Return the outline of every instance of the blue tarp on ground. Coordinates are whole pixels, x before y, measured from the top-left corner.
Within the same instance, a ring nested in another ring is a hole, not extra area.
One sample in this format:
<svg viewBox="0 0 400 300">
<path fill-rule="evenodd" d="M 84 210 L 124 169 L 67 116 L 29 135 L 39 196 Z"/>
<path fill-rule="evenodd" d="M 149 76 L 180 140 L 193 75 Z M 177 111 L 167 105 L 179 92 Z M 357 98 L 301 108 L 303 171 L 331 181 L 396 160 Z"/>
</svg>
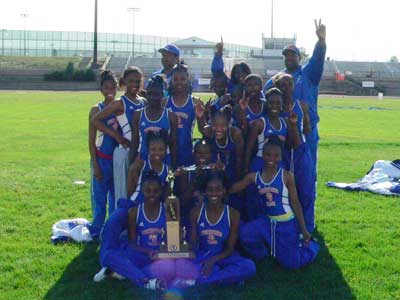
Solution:
<svg viewBox="0 0 400 300">
<path fill-rule="evenodd" d="M 347 183 L 331 182 L 327 182 L 327 187 L 333 187 L 346 190 L 355 191 L 367 191 L 383 195 L 395 195 L 400 196 L 400 160 L 389 161 L 381 160 L 377 160 L 365 176 L 359 180 L 355 183 Z"/>
</svg>

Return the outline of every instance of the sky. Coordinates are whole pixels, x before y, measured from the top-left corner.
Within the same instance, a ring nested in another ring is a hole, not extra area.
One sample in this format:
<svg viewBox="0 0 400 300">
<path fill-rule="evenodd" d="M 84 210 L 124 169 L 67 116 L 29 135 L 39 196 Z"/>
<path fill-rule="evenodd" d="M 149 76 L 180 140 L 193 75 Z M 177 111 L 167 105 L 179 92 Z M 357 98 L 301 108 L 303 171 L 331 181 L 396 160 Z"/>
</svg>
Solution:
<svg viewBox="0 0 400 300">
<path fill-rule="evenodd" d="M 195 36 L 212 41 L 219 41 L 221 35 L 225 42 L 261 47 L 261 37 L 263 33 L 269 36 L 271 32 L 271 0 L 249 0 L 245 1 L 229 0 L 108 0 L 99 0 L 99 32 L 132 33 L 132 14 L 127 11 L 127 7 L 137 7 L 141 9 L 135 16 L 135 34 L 144 34 L 185 38 Z M 400 2 L 395 0 L 365 1 L 347 0 L 288 0 L 282 1 L 274 0 L 274 36 L 279 37 L 288 37 L 297 36 L 297 45 L 305 48 L 310 54 L 316 41 L 314 18 L 321 18 L 327 29 L 327 42 L 328 46 L 327 57 L 337 60 L 380 61 L 387 61 L 394 55 L 400 58 L 400 39 L 397 31 Z M 0 11 L 0 29 L 24 29 L 24 21 L 20 14 L 28 12 L 29 16 L 25 21 L 27 29 L 36 30 L 77 31 L 93 31 L 94 10 L 94 0 L 0 0 L 3 5 Z"/>
</svg>

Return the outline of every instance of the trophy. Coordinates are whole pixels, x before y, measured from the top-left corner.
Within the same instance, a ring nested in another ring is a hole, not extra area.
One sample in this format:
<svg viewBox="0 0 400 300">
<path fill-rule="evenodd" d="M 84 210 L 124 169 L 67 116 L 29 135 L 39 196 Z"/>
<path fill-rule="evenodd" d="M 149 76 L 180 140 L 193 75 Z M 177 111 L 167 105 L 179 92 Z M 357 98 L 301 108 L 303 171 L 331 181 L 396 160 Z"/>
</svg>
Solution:
<svg viewBox="0 0 400 300">
<path fill-rule="evenodd" d="M 175 177 L 173 172 L 171 169 L 168 174 L 167 178 L 170 188 L 170 194 L 167 198 L 165 202 L 166 210 L 166 231 L 167 232 L 163 231 L 163 241 L 160 248 L 160 252 L 157 253 L 155 257 L 157 259 L 175 258 L 193 258 L 194 254 L 189 248 L 189 244 L 184 240 L 186 233 L 186 227 L 181 227 L 180 220 L 181 222 L 180 213 L 180 206 L 179 199 L 175 196 L 173 191 L 174 187 L 174 181 Z M 164 238 L 166 233 L 166 239 Z"/>
</svg>

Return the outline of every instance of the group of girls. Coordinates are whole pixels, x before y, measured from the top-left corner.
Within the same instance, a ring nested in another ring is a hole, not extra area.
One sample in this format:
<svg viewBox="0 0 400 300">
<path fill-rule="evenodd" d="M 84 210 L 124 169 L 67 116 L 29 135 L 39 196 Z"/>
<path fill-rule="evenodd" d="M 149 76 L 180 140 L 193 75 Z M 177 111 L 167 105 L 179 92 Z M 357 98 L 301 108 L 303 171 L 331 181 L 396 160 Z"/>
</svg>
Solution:
<svg viewBox="0 0 400 300">
<path fill-rule="evenodd" d="M 100 239 L 100 262 L 102 269 L 93 277 L 96 282 L 108 277 L 126 278 L 136 285 L 151 289 L 162 289 L 168 287 L 185 287 L 210 283 L 227 284 L 242 282 L 256 274 L 255 261 L 242 257 L 239 253 L 256 260 L 271 256 L 281 265 L 292 270 L 310 264 L 316 257 L 320 247 L 310 234 L 314 231 L 315 182 L 310 165 L 310 154 L 304 137 L 309 131 L 308 109 L 301 99 L 293 99 L 294 83 L 290 74 L 280 73 L 274 77 L 274 87 L 263 93 L 261 77 L 251 72 L 247 64 L 241 63 L 234 66 L 230 80 L 224 72 L 214 72 L 210 83 L 216 96 L 205 104 L 192 95 L 190 77 L 187 66 L 180 63 L 173 67 L 168 83 L 160 74 L 150 78 L 142 92 L 143 76 L 139 68 L 129 67 L 118 82 L 126 93 L 118 100 L 114 100 L 117 89 L 117 81 L 111 71 L 104 71 L 101 76 L 101 89 L 104 99 L 91 109 L 89 117 L 89 147 L 91 156 L 93 221 L 90 230 L 93 239 Z M 185 238 L 197 255 L 195 259 L 155 260 L 155 255 L 165 241 L 166 223 L 164 199 L 171 193 L 167 180 L 169 169 L 175 173 L 174 193 L 180 198 L 182 224 L 187 229 Z M 193 131 L 196 120 L 202 139 L 193 142 Z M 109 217 L 105 223 L 107 201 Z"/>
</svg>

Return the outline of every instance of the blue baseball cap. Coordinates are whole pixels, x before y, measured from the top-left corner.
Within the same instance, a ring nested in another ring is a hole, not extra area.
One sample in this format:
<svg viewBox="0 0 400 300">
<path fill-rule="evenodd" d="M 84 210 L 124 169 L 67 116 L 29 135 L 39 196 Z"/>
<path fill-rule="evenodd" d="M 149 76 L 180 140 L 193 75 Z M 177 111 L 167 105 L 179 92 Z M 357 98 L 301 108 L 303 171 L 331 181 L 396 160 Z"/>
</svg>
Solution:
<svg viewBox="0 0 400 300">
<path fill-rule="evenodd" d="M 282 55 L 287 55 L 285 54 L 289 51 L 296 53 L 299 56 L 301 56 L 299 48 L 294 45 L 289 45 L 285 47 L 282 52 Z"/>
<path fill-rule="evenodd" d="M 166 51 L 171 53 L 174 54 L 179 57 L 180 55 L 180 51 L 178 47 L 176 45 L 172 44 L 169 44 L 164 47 L 159 49 L 158 52 L 162 53 L 162 52 Z"/>
</svg>

